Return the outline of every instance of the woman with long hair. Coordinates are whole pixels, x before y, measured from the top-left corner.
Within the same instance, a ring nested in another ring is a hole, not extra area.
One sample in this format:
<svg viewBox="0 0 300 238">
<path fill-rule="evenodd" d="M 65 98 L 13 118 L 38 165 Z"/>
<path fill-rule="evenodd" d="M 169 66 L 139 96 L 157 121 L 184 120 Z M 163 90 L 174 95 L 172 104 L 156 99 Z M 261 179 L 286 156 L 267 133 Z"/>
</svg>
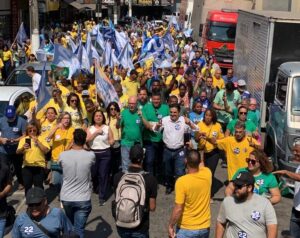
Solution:
<svg viewBox="0 0 300 238">
<path fill-rule="evenodd" d="M 267 156 L 262 151 L 258 150 L 253 150 L 250 154 L 246 161 L 248 165 L 246 168 L 242 168 L 237 171 L 231 180 L 234 180 L 240 172 L 247 171 L 251 172 L 254 177 L 255 181 L 254 188 L 253 192 L 260 195 L 267 197 L 273 205 L 281 201 L 281 196 L 276 177 L 272 173 L 273 167 Z M 235 188 L 233 182 L 230 182 L 226 188 L 225 193 L 227 197 L 233 194 Z"/>
<path fill-rule="evenodd" d="M 59 115 L 57 122 L 57 124 L 52 130 L 49 134 L 47 140 L 52 140 L 52 144 L 51 165 L 52 181 L 51 181 L 53 185 L 61 185 L 62 179 L 62 172 L 61 168 L 58 163 L 59 156 L 61 152 L 68 150 L 71 148 L 73 140 L 73 133 L 75 129 L 72 127 L 72 123 L 71 116 L 68 112 L 64 112 Z"/>
<path fill-rule="evenodd" d="M 207 109 L 204 115 L 204 119 L 198 124 L 199 132 L 196 133 L 195 138 L 198 142 L 199 150 L 204 151 L 204 162 L 205 166 L 211 170 L 212 174 L 212 180 L 211 196 L 212 198 L 217 191 L 216 184 L 216 179 L 214 176 L 215 171 L 217 167 L 220 156 L 219 150 L 215 144 L 212 140 L 220 139 L 224 138 L 224 134 L 221 126 L 217 121 L 217 117 L 216 112 L 212 109 Z"/>
<path fill-rule="evenodd" d="M 106 110 L 107 114 L 107 119 L 106 123 L 110 128 L 112 131 L 114 138 L 114 143 L 111 147 L 111 155 L 112 159 L 111 164 L 112 176 L 118 172 L 120 171 L 121 159 L 121 147 L 120 143 L 121 139 L 121 129 L 117 127 L 117 123 L 118 119 L 120 116 L 120 108 L 117 102 L 110 102 L 108 105 Z"/>
<path fill-rule="evenodd" d="M 24 183 L 25 191 L 25 195 L 29 189 L 33 186 L 43 188 L 43 184 L 45 173 L 46 162 L 45 155 L 50 149 L 49 145 L 40 136 L 40 132 L 38 126 L 34 123 L 29 123 L 26 129 L 26 136 L 21 139 L 18 146 L 16 153 L 19 154 L 24 154 L 23 160 L 23 164 L 22 173 Z"/>
<path fill-rule="evenodd" d="M 105 201 L 107 198 L 107 191 L 109 179 L 110 169 L 111 155 L 110 146 L 114 144 L 114 140 L 112 131 L 109 126 L 105 124 L 106 120 L 103 111 L 98 110 L 93 113 L 92 121 L 92 125 L 87 130 L 87 141 L 91 149 L 96 155 L 96 162 L 92 169 L 92 177 L 94 190 L 97 191 L 98 189 L 99 200 L 100 206 L 104 205 Z"/>
<path fill-rule="evenodd" d="M 63 111 L 68 112 L 71 116 L 72 124 L 74 128 L 74 129 L 81 128 L 86 128 L 86 124 L 85 120 L 87 120 L 86 115 L 81 105 L 81 102 L 79 96 L 75 93 L 71 92 L 67 98 L 67 102 L 63 107 Z"/>
</svg>

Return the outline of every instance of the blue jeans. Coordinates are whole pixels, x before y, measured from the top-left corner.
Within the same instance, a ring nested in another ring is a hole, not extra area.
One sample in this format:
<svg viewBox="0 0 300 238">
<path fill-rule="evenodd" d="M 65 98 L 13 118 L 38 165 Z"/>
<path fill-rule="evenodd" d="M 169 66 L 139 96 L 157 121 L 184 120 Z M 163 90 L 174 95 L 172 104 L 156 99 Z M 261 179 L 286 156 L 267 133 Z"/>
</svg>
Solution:
<svg viewBox="0 0 300 238">
<path fill-rule="evenodd" d="M 131 163 L 131 162 L 129 158 L 129 154 L 131 146 L 121 145 L 121 149 L 122 165 L 122 171 L 125 172 L 128 170 L 129 166 Z"/>
<path fill-rule="evenodd" d="M 209 229 L 190 230 L 186 229 L 177 228 L 176 233 L 176 238 L 209 238 Z"/>
<path fill-rule="evenodd" d="M 176 179 L 181 176 L 185 174 L 185 161 L 184 163 L 185 157 L 184 147 L 174 150 L 172 150 L 165 147 L 164 150 L 163 155 L 163 159 L 165 167 L 166 183 L 166 185 L 172 187 L 174 184 L 174 177 Z"/>
<path fill-rule="evenodd" d="M 293 238 L 300 238 L 300 211 L 295 210 L 295 208 L 292 209 L 292 210 L 290 222 L 290 232 Z"/>
<path fill-rule="evenodd" d="M 123 238 L 149 238 L 149 231 L 145 232 L 145 233 L 130 231 L 129 229 L 125 229 L 118 227 L 117 226 L 117 231 L 120 237 Z"/>
<path fill-rule="evenodd" d="M 3 238 L 4 236 L 6 221 L 6 219 L 4 218 L 0 218 L 0 238 Z"/>
<path fill-rule="evenodd" d="M 146 152 L 144 164 L 145 171 L 149 172 L 150 174 L 155 175 L 159 174 L 160 171 L 159 170 L 162 166 L 161 162 L 162 154 L 162 144 L 161 142 L 157 142 L 145 141 L 144 144 L 144 146 L 146 150 Z"/>
<path fill-rule="evenodd" d="M 89 200 L 90 201 L 72 202 L 66 201 L 62 201 L 63 205 L 66 215 L 69 219 L 73 225 L 76 233 L 81 237 L 79 238 L 83 238 L 84 236 L 85 227 L 87 220 L 92 208 L 91 201 Z"/>
</svg>

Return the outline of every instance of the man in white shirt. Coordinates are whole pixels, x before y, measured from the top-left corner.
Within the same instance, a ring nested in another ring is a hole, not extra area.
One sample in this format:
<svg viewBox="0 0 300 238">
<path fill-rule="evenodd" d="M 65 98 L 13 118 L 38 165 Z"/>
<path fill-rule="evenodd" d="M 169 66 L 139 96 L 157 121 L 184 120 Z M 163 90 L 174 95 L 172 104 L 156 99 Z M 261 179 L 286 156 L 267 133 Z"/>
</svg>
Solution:
<svg viewBox="0 0 300 238">
<path fill-rule="evenodd" d="M 165 165 L 166 187 L 166 194 L 170 194 L 173 190 L 174 184 L 173 177 L 177 178 L 185 174 L 185 162 L 184 164 L 185 154 L 184 147 L 186 142 L 191 142 L 184 140 L 184 135 L 186 131 L 190 128 L 196 130 L 199 128 L 194 124 L 187 118 L 180 115 L 180 107 L 178 104 L 170 105 L 170 116 L 163 117 L 161 121 L 154 126 L 154 131 L 163 130 L 163 141 L 165 145 L 163 155 L 163 160 Z"/>
<path fill-rule="evenodd" d="M 296 238 L 300 238 L 300 165 L 299 165 L 296 170 L 297 171 L 293 172 L 285 170 L 281 170 L 273 172 L 273 174 L 283 175 L 292 179 L 295 180 L 294 197 L 294 199 L 290 222 L 290 229 L 291 237 Z M 298 163 L 300 163 L 300 141 L 295 141 L 294 145 L 292 150 L 294 155 L 293 162 Z"/>
<path fill-rule="evenodd" d="M 26 68 L 26 72 L 28 76 L 32 78 L 33 91 L 34 91 L 36 97 L 37 97 L 37 93 L 39 86 L 41 78 L 41 75 L 35 72 L 35 70 L 33 66 L 29 66 Z"/>
</svg>

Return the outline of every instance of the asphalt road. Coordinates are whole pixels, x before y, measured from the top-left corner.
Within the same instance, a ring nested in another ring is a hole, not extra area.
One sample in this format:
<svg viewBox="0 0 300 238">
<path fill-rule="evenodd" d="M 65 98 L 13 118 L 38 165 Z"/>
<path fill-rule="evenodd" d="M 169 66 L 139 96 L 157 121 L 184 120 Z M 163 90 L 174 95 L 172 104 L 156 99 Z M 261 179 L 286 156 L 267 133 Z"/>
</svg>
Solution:
<svg viewBox="0 0 300 238">
<path fill-rule="evenodd" d="M 92 195 L 93 208 L 88 220 L 86 228 L 86 238 L 114 238 L 118 237 L 114 221 L 111 212 L 110 205 L 113 198 L 113 194 L 104 206 L 100 207 L 98 204 L 97 194 Z M 167 228 L 168 221 L 170 216 L 174 201 L 174 193 L 165 196 L 165 188 L 160 184 L 159 187 L 157 202 L 157 208 L 155 212 L 151 214 L 150 223 L 150 238 L 159 238 L 168 237 Z M 279 204 L 275 206 L 277 216 L 279 224 L 279 233 L 278 237 L 282 237 L 280 233 L 284 230 L 288 230 L 289 225 L 290 213 L 292 205 L 292 198 L 283 198 Z M 211 203 L 211 230 L 210 237 L 214 237 L 216 219 L 221 202 L 224 197 L 224 187 L 222 187 L 215 196 L 213 205 Z M 24 205 L 24 193 L 17 190 L 9 199 L 11 203 L 15 206 L 18 212 L 26 210 L 26 205 Z M 226 170 L 219 165 L 215 175 L 220 181 L 224 181 L 226 178 Z M 52 208 L 61 206 L 56 197 L 51 203 Z M 5 238 L 12 237 L 9 233 Z M 50 191 L 49 195 L 52 195 Z"/>
</svg>

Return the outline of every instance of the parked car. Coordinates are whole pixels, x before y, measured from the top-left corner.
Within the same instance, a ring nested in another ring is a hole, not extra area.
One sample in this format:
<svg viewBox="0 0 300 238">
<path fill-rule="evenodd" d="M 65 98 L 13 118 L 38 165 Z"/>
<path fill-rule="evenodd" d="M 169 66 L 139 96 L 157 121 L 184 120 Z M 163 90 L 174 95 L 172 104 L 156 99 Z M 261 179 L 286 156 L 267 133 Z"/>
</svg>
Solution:
<svg viewBox="0 0 300 238">
<path fill-rule="evenodd" d="M 5 108 L 9 105 L 13 105 L 15 106 L 17 110 L 17 114 L 21 116 L 24 116 L 25 112 L 29 109 L 29 105 L 32 100 L 34 100 L 34 94 L 32 90 L 28 87 L 16 86 L 7 86 L 5 87 L 0 87 L 0 117 L 4 116 Z"/>
<path fill-rule="evenodd" d="M 26 72 L 26 68 L 29 66 L 33 66 L 37 73 L 42 74 L 42 71 L 44 67 L 44 63 L 38 62 L 34 63 L 26 63 L 21 65 L 13 70 L 7 79 L 3 82 L 1 82 L 0 86 L 17 86 L 32 87 L 32 79 L 28 76 Z M 46 77 L 48 80 L 48 71 L 51 70 L 51 62 L 47 62 L 46 65 Z M 47 86 L 50 86 L 50 84 L 47 79 Z"/>
</svg>

